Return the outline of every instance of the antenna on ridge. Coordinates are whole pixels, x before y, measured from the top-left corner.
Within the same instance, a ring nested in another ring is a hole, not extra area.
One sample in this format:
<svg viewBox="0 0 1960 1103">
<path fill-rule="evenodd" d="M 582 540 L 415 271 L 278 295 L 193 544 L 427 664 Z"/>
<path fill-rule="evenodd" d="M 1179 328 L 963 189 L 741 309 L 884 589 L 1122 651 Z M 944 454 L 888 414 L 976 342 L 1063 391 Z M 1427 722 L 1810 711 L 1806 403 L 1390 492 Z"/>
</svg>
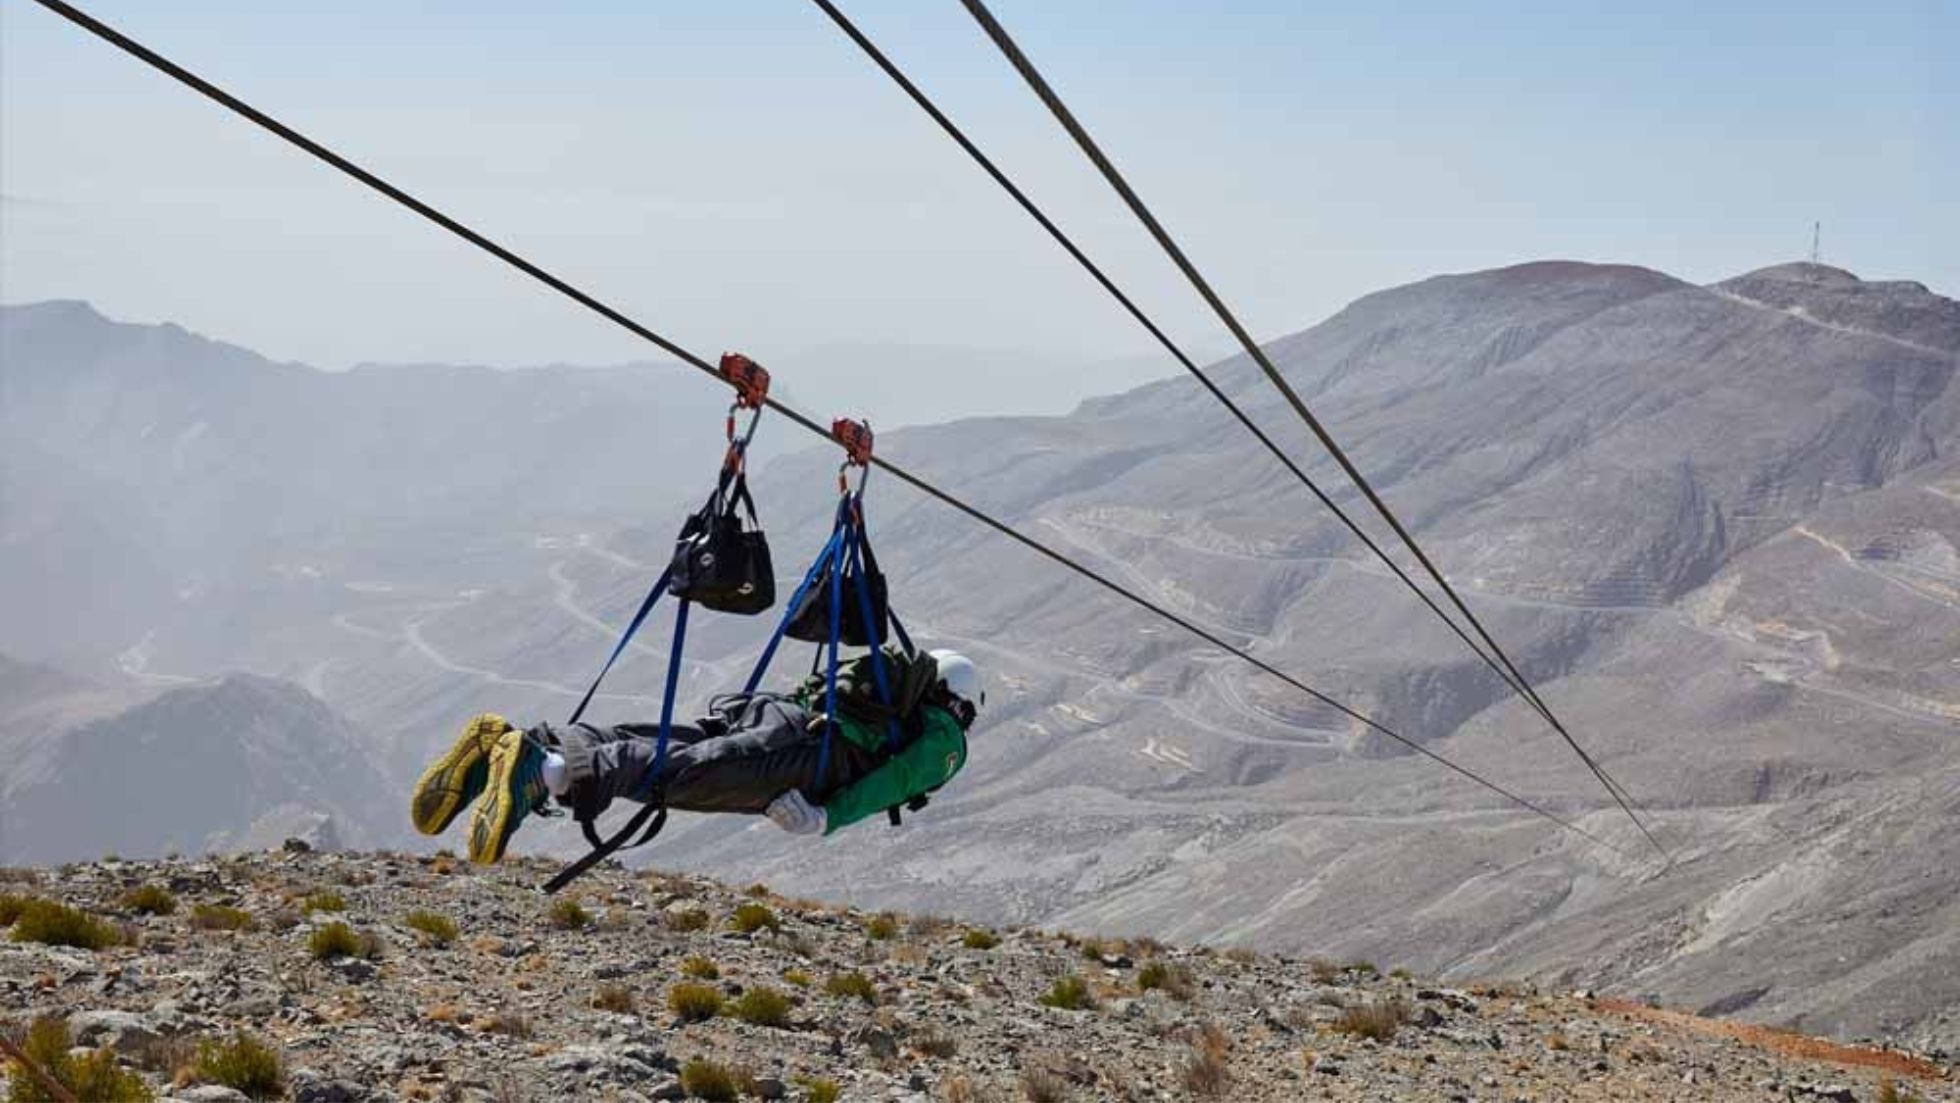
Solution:
<svg viewBox="0 0 1960 1103">
<path fill-rule="evenodd" d="M 1821 264 L 1821 221 L 1813 221 L 1813 238 L 1808 261 L 1813 264 Z"/>
</svg>

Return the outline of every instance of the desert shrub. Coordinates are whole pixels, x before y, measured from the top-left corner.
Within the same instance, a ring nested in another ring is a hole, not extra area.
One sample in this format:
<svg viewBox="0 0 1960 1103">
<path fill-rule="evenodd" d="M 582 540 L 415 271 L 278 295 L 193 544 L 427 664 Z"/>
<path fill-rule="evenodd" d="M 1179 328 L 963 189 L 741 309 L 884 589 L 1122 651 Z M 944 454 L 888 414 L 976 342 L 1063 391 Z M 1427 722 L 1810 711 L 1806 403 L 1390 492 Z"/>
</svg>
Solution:
<svg viewBox="0 0 1960 1103">
<path fill-rule="evenodd" d="M 284 1062 L 276 1051 L 249 1033 L 240 1031 L 227 1041 L 207 1041 L 201 1044 L 193 1066 L 194 1075 L 201 1080 L 229 1087 L 257 1100 L 277 1099 L 286 1091 Z"/>
<path fill-rule="evenodd" d="M 547 914 L 548 921 L 553 928 L 561 930 L 582 930 L 591 924 L 592 916 L 581 904 L 570 898 L 560 898 L 553 903 Z"/>
<path fill-rule="evenodd" d="M 308 938 L 308 951 L 314 959 L 323 961 L 345 957 L 373 960 L 380 956 L 380 941 L 370 932 L 358 931 L 343 922 L 335 921 L 313 929 Z"/>
<path fill-rule="evenodd" d="M 1258 959 L 1257 953 L 1249 948 L 1241 947 L 1232 947 L 1225 950 L 1222 955 L 1227 960 L 1236 964 L 1247 965 L 1256 963 Z"/>
<path fill-rule="evenodd" d="M 684 960 L 681 966 L 681 971 L 685 976 L 700 980 L 718 980 L 721 974 L 718 965 L 710 959 L 700 955 L 693 955 Z"/>
<path fill-rule="evenodd" d="M 808 1103 L 837 1103 L 841 1096 L 841 1087 L 836 1081 L 823 1078 L 800 1078 L 796 1081 L 805 1091 Z"/>
<path fill-rule="evenodd" d="M 954 1037 L 935 1026 L 928 1026 L 914 1035 L 911 1040 L 912 1047 L 919 1055 L 944 1059 L 954 1057 L 958 1050 L 958 1043 Z"/>
<path fill-rule="evenodd" d="M 1379 975 L 1379 968 L 1372 962 L 1358 959 L 1348 963 L 1345 967 L 1346 971 L 1365 977 L 1373 977 Z"/>
<path fill-rule="evenodd" d="M 689 1097 L 713 1103 L 733 1103 L 738 1097 L 737 1079 L 734 1073 L 725 1066 L 709 1060 L 697 1058 L 686 1063 L 681 1070 L 681 1085 Z"/>
<path fill-rule="evenodd" d="M 1190 1000 L 1196 993 L 1196 982 L 1189 968 L 1185 965 L 1153 960 L 1139 968 L 1136 978 L 1136 983 L 1139 991 L 1161 990 L 1167 995 L 1181 1002 Z"/>
<path fill-rule="evenodd" d="M 1341 965 L 1325 958 L 1311 958 L 1306 963 L 1310 976 L 1316 983 L 1325 984 L 1331 983 L 1341 978 L 1343 971 Z"/>
<path fill-rule="evenodd" d="M 635 1002 L 631 991 L 622 985 L 608 984 L 599 987 L 595 992 L 592 999 L 592 1005 L 595 1009 L 622 1014 L 631 1014 L 635 1009 Z"/>
<path fill-rule="evenodd" d="M 780 921 L 772 910 L 760 903 L 746 903 L 739 906 L 730 918 L 730 928 L 742 933 L 752 933 L 764 929 L 775 931 L 780 930 Z"/>
<path fill-rule="evenodd" d="M 1370 1039 L 1383 1043 L 1391 1041 L 1408 1017 L 1408 1006 L 1399 1000 L 1372 1002 L 1348 1008 L 1332 1023 L 1332 1029 L 1337 1032 Z"/>
<path fill-rule="evenodd" d="M 750 885 L 745 891 L 746 896 L 756 899 L 766 899 L 771 895 L 771 891 L 766 884 L 758 882 Z"/>
<path fill-rule="evenodd" d="M 304 914 L 310 915 L 316 912 L 340 913 L 346 909 L 346 903 L 341 893 L 330 891 L 322 891 L 307 895 L 302 900 L 301 909 Z"/>
<path fill-rule="evenodd" d="M 1391 979 L 1405 981 L 1413 979 L 1413 974 L 1411 970 L 1405 967 L 1398 966 L 1390 971 L 1389 975 Z"/>
<path fill-rule="evenodd" d="M 12 925 L 33 897 L 14 893 L 0 893 L 0 927 L 7 927 Z"/>
<path fill-rule="evenodd" d="M 732 1013 L 736 1018 L 754 1025 L 780 1028 L 788 1025 L 792 1002 L 788 997 L 773 988 L 758 986 L 747 989 L 733 1004 Z"/>
<path fill-rule="evenodd" d="M 192 925 L 195 929 L 235 931 L 254 929 L 256 925 L 251 915 L 242 909 L 214 904 L 198 904 L 193 908 Z"/>
<path fill-rule="evenodd" d="M 724 1000 L 721 991 L 711 985 L 685 982 L 673 986 L 668 990 L 667 1003 L 669 1008 L 682 1022 L 699 1022 L 711 1019 L 721 1012 Z"/>
<path fill-rule="evenodd" d="M 893 938 L 898 932 L 899 927 L 896 917 L 890 913 L 881 913 L 867 921 L 864 926 L 865 932 L 872 939 L 881 941 Z"/>
<path fill-rule="evenodd" d="M 27 900 L 21 907 L 14 921 L 12 937 L 15 942 L 28 942 L 95 950 L 124 942 L 122 933 L 118 928 L 79 909 L 51 901 L 37 898 Z"/>
<path fill-rule="evenodd" d="M 875 1005 L 878 999 L 875 987 L 863 973 L 855 972 L 833 974 L 826 980 L 824 989 L 827 994 L 838 997 L 859 999 L 867 1004 Z"/>
<path fill-rule="evenodd" d="M 1186 1089 L 1191 1095 L 1201 1098 L 1222 1098 L 1229 1092 L 1233 1081 L 1228 1062 L 1230 1043 L 1226 1035 L 1214 1025 L 1206 1024 L 1201 1030 L 1181 1070 L 1181 1079 Z"/>
<path fill-rule="evenodd" d="M 997 947 L 1000 941 L 997 935 L 986 929 L 975 929 L 967 931 L 962 940 L 963 945 L 968 949 L 981 950 L 988 950 Z"/>
<path fill-rule="evenodd" d="M 459 933 L 458 925 L 446 915 L 425 909 L 418 909 L 409 912 L 404 918 L 405 925 L 423 935 L 437 946 L 447 946 L 457 938 Z"/>
<path fill-rule="evenodd" d="M 782 973 L 782 979 L 787 983 L 799 988 L 807 988 L 812 982 L 811 974 L 800 968 L 792 968 Z"/>
<path fill-rule="evenodd" d="M 126 892 L 120 899 L 121 906 L 137 913 L 160 916 L 173 914 L 177 907 L 177 899 L 164 887 L 153 883 L 144 885 Z"/>
<path fill-rule="evenodd" d="M 704 930 L 711 922 L 711 917 L 707 911 L 696 908 L 668 913 L 666 921 L 670 929 L 683 933 Z"/>
<path fill-rule="evenodd" d="M 507 1006 L 489 1015 L 481 1017 L 474 1023 L 479 1029 L 519 1040 L 528 1040 L 535 1036 L 535 1027 L 527 1015 L 519 1009 Z"/>
<path fill-rule="evenodd" d="M 31 1061 L 76 1099 L 110 1103 L 152 1100 L 154 1094 L 139 1076 L 121 1071 L 113 1052 L 105 1048 L 79 1057 L 71 1054 L 72 1037 L 64 1019 L 56 1016 L 34 1020 L 18 1044 Z M 56 1098 L 39 1077 L 16 1063 L 9 1063 L 8 1098 L 16 1103 L 52 1103 Z"/>
<path fill-rule="evenodd" d="M 1023 1093 L 1030 1103 L 1064 1103 L 1068 1093 L 1068 1081 L 1056 1072 L 1044 1067 L 1033 1067 L 1024 1070 L 1021 1082 Z"/>
<path fill-rule="evenodd" d="M 1088 1010 L 1096 1008 L 1096 1000 L 1085 981 L 1073 973 L 1055 979 L 1048 992 L 1039 997 L 1038 1002 L 1046 1006 L 1070 1010 Z"/>
</svg>

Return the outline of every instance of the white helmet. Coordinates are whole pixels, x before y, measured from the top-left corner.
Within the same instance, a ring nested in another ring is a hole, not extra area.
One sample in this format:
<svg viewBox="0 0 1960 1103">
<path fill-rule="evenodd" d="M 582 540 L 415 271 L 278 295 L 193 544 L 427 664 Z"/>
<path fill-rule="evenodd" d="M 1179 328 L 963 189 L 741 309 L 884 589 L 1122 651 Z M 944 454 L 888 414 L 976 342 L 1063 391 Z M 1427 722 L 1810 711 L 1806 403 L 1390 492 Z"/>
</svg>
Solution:
<svg viewBox="0 0 1960 1103">
<path fill-rule="evenodd" d="M 929 653 L 936 663 L 939 677 L 949 692 L 977 708 L 984 704 L 985 699 L 982 679 L 974 663 L 960 652 L 939 648 Z"/>
</svg>

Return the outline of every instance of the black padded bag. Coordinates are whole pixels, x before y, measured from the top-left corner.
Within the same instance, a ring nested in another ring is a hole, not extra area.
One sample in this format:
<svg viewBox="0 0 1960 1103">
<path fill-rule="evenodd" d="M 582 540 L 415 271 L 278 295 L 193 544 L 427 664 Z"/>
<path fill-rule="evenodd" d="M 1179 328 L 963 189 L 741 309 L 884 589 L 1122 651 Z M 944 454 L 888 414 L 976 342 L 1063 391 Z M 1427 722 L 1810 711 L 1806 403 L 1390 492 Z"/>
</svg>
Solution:
<svg viewBox="0 0 1960 1103">
<path fill-rule="evenodd" d="M 889 633 L 888 583 L 879 568 L 869 540 L 860 529 L 861 571 L 845 575 L 841 588 L 842 608 L 840 639 L 844 645 L 859 647 L 883 646 Z M 833 574 L 842 565 L 834 559 L 816 582 L 806 589 L 799 604 L 790 614 L 785 634 L 791 638 L 812 643 L 827 643 L 829 639 L 831 582 Z M 861 589 L 870 596 L 872 625 L 865 626 L 859 594 Z"/>
<path fill-rule="evenodd" d="M 679 536 L 672 564 L 671 590 L 675 596 L 716 611 L 751 616 L 769 609 L 775 603 L 775 578 L 767 540 L 758 523 L 755 508 L 743 475 L 738 473 L 732 481 L 721 483 L 704 508 L 688 519 Z"/>
</svg>

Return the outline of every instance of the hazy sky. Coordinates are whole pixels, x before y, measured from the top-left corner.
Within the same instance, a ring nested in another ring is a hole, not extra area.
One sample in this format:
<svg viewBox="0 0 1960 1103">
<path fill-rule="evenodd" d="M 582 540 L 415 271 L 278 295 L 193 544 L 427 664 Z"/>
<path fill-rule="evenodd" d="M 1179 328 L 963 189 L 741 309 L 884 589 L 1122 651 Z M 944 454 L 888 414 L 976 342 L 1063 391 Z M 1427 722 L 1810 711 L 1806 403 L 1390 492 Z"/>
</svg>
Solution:
<svg viewBox="0 0 1960 1103">
<path fill-rule="evenodd" d="M 1172 1 L 998 0 L 994 8 L 1259 335 L 1302 329 L 1365 292 L 1430 275 L 1553 256 L 1631 262 L 1706 281 L 1802 255 L 1820 218 L 1826 258 L 1869 277 L 1912 278 L 1960 294 L 1960 2 L 1884 3 L 1198 4 Z M 738 346 L 765 360 L 832 343 L 891 342 L 1042 351 L 1046 359 L 1108 359 L 1147 351 L 1147 340 L 809 4 L 794 0 L 537 3 L 84 0 L 90 10 L 704 353 Z M 0 299 L 87 298 L 123 319 L 176 321 L 270 354 L 335 367 L 366 360 L 616 361 L 645 355 L 637 343 L 23 0 L 0 0 Z M 1216 349 L 1215 325 L 954 0 L 844 0 L 843 6 L 1177 334 Z M 1029 379 L 1005 379 L 1002 409 Z"/>
</svg>

